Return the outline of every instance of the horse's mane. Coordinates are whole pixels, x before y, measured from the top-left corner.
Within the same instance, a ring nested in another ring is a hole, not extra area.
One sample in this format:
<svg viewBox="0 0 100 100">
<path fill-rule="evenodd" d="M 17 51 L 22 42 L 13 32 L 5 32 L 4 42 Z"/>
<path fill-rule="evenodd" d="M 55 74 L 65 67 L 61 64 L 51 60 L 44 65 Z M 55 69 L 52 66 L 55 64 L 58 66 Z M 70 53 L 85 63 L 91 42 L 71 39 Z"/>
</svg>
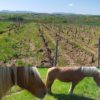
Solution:
<svg viewBox="0 0 100 100">
<path fill-rule="evenodd" d="M 85 75 L 90 76 L 99 72 L 100 72 L 97 68 L 98 67 L 93 66 L 89 67 L 87 66 L 83 66 L 82 65 L 81 70 Z"/>
<path fill-rule="evenodd" d="M 23 75 L 23 80 L 25 84 L 28 82 L 29 82 L 30 79 L 30 77 L 34 77 L 35 78 L 35 80 L 38 80 L 39 81 L 40 80 L 40 75 L 37 69 L 37 67 L 33 66 L 33 67 L 21 67 L 21 68 L 19 68 L 19 70 L 23 70 L 23 74 L 22 75 Z M 17 85 L 17 81 L 18 79 L 17 79 L 18 78 L 17 75 L 18 74 L 17 71 L 16 71 L 18 67 L 17 68 L 13 68 L 14 77 L 15 78 L 14 80 L 16 85 Z M 34 73 L 32 74 L 32 73 Z M 33 76 L 32 76 L 33 75 Z"/>
<path fill-rule="evenodd" d="M 34 72 L 34 76 L 37 81 L 38 79 L 38 83 L 40 81 L 41 83 L 41 78 L 40 80 L 41 76 L 37 68 L 38 67 L 31 67 L 31 70 Z"/>
</svg>

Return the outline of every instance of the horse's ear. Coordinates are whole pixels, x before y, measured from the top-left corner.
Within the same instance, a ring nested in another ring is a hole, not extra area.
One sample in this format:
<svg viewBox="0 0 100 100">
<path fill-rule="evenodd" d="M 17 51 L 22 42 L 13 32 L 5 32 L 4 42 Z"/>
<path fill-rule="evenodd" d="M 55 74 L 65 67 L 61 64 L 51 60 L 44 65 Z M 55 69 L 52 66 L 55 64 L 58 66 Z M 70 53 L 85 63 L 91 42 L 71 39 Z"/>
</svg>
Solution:
<svg viewBox="0 0 100 100">
<path fill-rule="evenodd" d="M 34 72 L 34 71 L 33 67 L 29 67 L 30 71 L 29 69 L 29 73 L 33 76 L 35 75 Z"/>
<path fill-rule="evenodd" d="M 40 74 L 37 68 L 38 67 L 33 66 L 35 67 L 32 67 L 32 69 L 34 73 L 34 75 L 36 75 L 40 76 Z"/>
</svg>

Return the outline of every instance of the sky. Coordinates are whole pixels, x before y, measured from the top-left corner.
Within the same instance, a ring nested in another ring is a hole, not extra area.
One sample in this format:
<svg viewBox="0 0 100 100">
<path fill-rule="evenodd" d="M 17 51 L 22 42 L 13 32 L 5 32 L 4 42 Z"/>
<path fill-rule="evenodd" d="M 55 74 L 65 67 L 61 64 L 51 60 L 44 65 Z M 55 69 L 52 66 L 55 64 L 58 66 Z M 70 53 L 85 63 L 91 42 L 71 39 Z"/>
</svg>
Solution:
<svg viewBox="0 0 100 100">
<path fill-rule="evenodd" d="M 53 13 L 57 12 L 56 13 L 60 12 L 71 13 L 81 14 L 85 14 L 100 15 L 100 0 L 0 0 L 0 11 L 3 10 L 18 11 L 30 11 L 44 13 Z"/>
</svg>

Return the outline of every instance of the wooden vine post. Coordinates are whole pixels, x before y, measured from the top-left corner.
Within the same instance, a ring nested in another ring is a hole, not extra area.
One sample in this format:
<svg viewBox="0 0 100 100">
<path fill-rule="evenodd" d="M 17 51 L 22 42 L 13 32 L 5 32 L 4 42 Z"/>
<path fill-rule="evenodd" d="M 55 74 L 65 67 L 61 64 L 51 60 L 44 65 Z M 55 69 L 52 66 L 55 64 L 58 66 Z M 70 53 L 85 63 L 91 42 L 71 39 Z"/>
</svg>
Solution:
<svg viewBox="0 0 100 100">
<path fill-rule="evenodd" d="M 100 68 L 100 39 L 99 37 L 98 46 L 98 68 Z"/>
<path fill-rule="evenodd" d="M 60 35 L 61 33 L 59 28 L 59 32 L 60 33 L 56 34 L 56 40 L 55 51 L 54 58 L 54 62 L 53 66 L 57 67 L 55 66 L 57 66 L 58 58 L 58 52 L 59 42 L 61 39 L 60 40 Z"/>
</svg>

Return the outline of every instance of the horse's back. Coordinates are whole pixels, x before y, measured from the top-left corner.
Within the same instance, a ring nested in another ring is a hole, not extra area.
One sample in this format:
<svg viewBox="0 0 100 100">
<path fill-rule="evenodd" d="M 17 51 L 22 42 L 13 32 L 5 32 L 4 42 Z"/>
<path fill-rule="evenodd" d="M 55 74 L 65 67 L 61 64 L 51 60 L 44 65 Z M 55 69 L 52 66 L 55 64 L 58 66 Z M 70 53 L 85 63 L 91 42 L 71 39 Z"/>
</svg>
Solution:
<svg viewBox="0 0 100 100">
<path fill-rule="evenodd" d="M 76 81 L 83 79 L 81 78 L 83 78 L 83 74 L 81 72 L 81 68 L 79 67 L 53 67 L 49 69 L 48 72 L 48 77 L 55 77 L 55 78 L 60 80 L 63 81 L 69 82 L 77 80 Z"/>
</svg>

